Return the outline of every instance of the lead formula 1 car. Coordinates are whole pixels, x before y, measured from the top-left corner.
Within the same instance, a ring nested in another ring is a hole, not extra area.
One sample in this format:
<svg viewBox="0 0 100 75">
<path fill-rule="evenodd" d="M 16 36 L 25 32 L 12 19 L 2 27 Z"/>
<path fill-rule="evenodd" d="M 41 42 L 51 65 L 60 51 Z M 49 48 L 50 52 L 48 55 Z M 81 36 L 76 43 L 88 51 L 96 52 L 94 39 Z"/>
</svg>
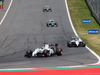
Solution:
<svg viewBox="0 0 100 75">
<path fill-rule="evenodd" d="M 52 12 L 52 10 L 50 6 L 46 5 L 43 9 L 43 12 Z"/>
<path fill-rule="evenodd" d="M 45 45 L 41 48 L 37 48 L 33 51 L 31 50 L 27 50 L 25 55 L 24 56 L 28 58 L 31 58 L 32 56 L 35 57 L 35 56 L 40 57 L 41 56 L 48 57 L 52 55 L 54 55 L 61 56 L 62 54 L 62 49 L 60 48 L 58 48 L 58 44 L 43 44 Z"/>
<path fill-rule="evenodd" d="M 78 38 L 80 37 L 71 37 L 73 38 L 69 41 L 67 41 L 67 46 L 70 47 L 85 47 L 86 45 L 86 43 L 82 40 Z"/>
</svg>

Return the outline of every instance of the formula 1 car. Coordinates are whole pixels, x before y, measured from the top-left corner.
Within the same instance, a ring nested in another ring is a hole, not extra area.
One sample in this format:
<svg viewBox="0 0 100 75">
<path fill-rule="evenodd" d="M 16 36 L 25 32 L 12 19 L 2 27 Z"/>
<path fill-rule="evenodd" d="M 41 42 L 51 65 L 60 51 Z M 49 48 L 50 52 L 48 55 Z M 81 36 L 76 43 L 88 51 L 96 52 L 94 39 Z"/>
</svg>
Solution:
<svg viewBox="0 0 100 75">
<path fill-rule="evenodd" d="M 31 50 L 27 50 L 25 56 L 25 57 L 30 58 L 33 56 L 34 58 L 35 56 L 40 57 L 41 56 L 48 57 L 52 55 L 54 55 L 61 56 L 62 54 L 62 49 L 60 48 L 58 48 L 58 44 L 43 44 L 45 45 L 41 48 L 37 48 L 33 51 Z"/>
<path fill-rule="evenodd" d="M 47 5 L 43 8 L 43 12 L 52 12 L 52 9 Z"/>
<path fill-rule="evenodd" d="M 50 21 L 46 24 L 47 26 L 48 27 L 58 27 L 57 21 L 56 23 L 52 18 L 51 20 L 48 20 Z"/>
<path fill-rule="evenodd" d="M 85 47 L 86 44 L 85 43 L 83 40 L 79 39 L 79 37 L 74 38 L 76 37 L 72 37 L 72 40 L 68 41 L 67 42 L 67 46 L 70 47 Z"/>
</svg>

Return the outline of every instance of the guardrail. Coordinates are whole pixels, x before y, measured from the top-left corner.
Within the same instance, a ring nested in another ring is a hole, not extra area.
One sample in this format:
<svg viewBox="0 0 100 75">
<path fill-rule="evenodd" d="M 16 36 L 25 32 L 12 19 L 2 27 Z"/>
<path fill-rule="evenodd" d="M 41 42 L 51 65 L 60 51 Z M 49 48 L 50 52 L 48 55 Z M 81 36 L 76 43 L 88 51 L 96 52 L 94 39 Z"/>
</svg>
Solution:
<svg viewBox="0 0 100 75">
<path fill-rule="evenodd" d="M 90 9 L 94 18 L 96 19 L 100 26 L 100 11 L 96 9 L 98 8 L 95 7 L 97 7 L 92 0 L 86 0 L 86 2 Z M 96 0 L 94 0 L 94 1 L 95 1 Z M 97 3 L 97 5 L 98 5 L 98 4 Z"/>
</svg>

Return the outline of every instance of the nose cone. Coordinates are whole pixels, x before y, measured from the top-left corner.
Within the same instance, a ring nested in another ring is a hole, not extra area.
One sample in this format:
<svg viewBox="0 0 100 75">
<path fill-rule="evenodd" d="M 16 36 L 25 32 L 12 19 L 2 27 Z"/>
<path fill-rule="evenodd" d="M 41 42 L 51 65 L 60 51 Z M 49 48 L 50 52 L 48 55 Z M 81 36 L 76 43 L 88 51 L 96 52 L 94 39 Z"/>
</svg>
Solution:
<svg viewBox="0 0 100 75">
<path fill-rule="evenodd" d="M 76 41 L 76 45 L 78 46 L 79 45 L 79 41 Z"/>
</svg>

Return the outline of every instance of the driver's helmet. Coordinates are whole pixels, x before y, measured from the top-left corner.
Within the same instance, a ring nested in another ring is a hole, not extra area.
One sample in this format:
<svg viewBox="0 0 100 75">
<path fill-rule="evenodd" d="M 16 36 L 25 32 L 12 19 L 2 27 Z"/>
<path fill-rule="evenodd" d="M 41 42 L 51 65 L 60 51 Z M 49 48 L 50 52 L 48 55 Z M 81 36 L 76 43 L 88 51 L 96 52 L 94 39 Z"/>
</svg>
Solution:
<svg viewBox="0 0 100 75">
<path fill-rule="evenodd" d="M 45 44 L 44 48 L 45 46 L 45 49 L 50 48 L 49 44 Z"/>
<path fill-rule="evenodd" d="M 75 37 L 72 37 L 72 40 L 75 40 Z"/>
<path fill-rule="evenodd" d="M 79 40 L 79 37 L 76 37 L 76 40 Z"/>
</svg>

